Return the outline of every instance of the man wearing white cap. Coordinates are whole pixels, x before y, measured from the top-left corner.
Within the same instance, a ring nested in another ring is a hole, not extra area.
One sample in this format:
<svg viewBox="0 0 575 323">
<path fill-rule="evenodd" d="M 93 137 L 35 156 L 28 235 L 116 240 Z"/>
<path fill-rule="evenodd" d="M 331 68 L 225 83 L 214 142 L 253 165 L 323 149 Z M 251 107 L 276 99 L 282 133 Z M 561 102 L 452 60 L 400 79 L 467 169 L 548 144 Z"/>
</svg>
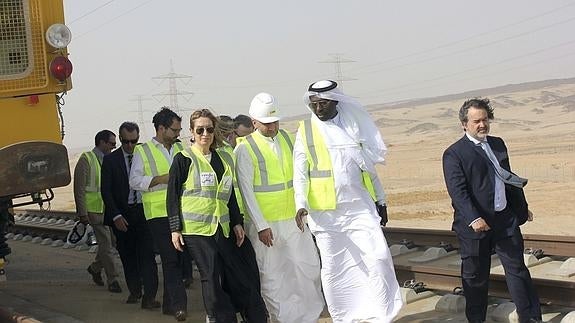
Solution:
<svg viewBox="0 0 575 323">
<path fill-rule="evenodd" d="M 380 133 L 370 116 L 358 102 L 342 93 L 334 81 L 319 81 L 310 86 L 303 99 L 312 113 L 311 118 L 300 123 L 294 146 L 294 187 L 297 212 L 296 221 L 299 228 L 305 230 L 304 217 L 309 213 L 308 221 L 309 227 L 316 238 L 322 261 L 321 278 L 328 309 L 334 322 L 391 322 L 402 306 L 400 291 L 395 275 L 391 255 L 380 226 L 387 222 L 387 213 L 385 205 L 385 194 L 376 172 L 374 164 L 384 162 L 386 148 Z"/>
<path fill-rule="evenodd" d="M 260 93 L 252 100 L 249 111 L 256 131 L 248 136 L 239 138 L 235 151 L 237 160 L 236 164 L 238 183 L 246 212 L 246 231 L 253 244 L 260 273 L 262 294 L 270 315 L 271 322 L 290 323 L 316 323 L 324 307 L 324 301 L 321 291 L 319 257 L 309 230 L 299 231 L 293 219 L 295 211 L 293 184 L 293 140 L 287 132 L 279 128 L 279 109 L 273 96 L 266 93 Z"/>
</svg>

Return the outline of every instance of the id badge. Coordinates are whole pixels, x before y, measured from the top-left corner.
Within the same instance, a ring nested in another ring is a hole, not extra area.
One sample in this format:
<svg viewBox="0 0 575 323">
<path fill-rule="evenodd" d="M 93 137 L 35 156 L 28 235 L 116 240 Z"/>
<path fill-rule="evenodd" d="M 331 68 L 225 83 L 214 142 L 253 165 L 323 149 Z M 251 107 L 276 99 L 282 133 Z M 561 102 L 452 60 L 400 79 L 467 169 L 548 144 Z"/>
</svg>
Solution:
<svg viewBox="0 0 575 323">
<path fill-rule="evenodd" d="M 201 186 L 215 186 L 216 184 L 216 177 L 214 173 L 208 172 L 202 172 L 200 175 L 201 182 Z"/>
</svg>

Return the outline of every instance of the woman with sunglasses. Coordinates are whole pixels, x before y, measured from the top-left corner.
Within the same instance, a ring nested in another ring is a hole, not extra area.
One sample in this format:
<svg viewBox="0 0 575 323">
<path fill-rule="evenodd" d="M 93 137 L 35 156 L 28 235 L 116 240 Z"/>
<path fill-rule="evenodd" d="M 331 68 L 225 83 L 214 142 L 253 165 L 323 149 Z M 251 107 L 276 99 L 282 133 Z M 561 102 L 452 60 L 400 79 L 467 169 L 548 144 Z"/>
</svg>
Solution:
<svg viewBox="0 0 575 323">
<path fill-rule="evenodd" d="M 252 259 L 246 259 L 245 253 L 239 253 L 239 246 L 250 243 L 244 233 L 242 217 L 239 210 L 233 187 L 234 166 L 231 154 L 223 149 L 216 149 L 223 146 L 223 140 L 217 118 L 208 108 L 194 111 L 190 118 L 190 128 L 193 138 L 191 146 L 176 155 L 170 169 L 167 193 L 167 208 L 174 247 L 180 251 L 187 247 L 197 265 L 201 278 L 203 299 L 209 322 L 236 322 L 236 309 L 240 310 L 249 322 L 267 322 L 267 313 L 259 288 L 259 272 L 252 265 L 256 260 L 252 249 Z"/>
</svg>

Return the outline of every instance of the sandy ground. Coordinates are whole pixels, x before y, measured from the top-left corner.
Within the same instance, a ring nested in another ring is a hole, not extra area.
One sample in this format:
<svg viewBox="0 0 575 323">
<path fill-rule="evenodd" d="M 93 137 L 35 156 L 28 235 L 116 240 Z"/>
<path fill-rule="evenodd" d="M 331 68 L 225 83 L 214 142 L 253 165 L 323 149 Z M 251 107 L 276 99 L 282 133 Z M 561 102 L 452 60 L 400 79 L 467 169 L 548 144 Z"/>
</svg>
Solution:
<svg viewBox="0 0 575 323">
<path fill-rule="evenodd" d="M 569 235 L 575 232 L 575 198 L 575 107 L 575 83 L 532 90 L 491 96 L 495 110 L 495 118 L 490 134 L 505 138 L 510 154 L 511 165 L 517 174 L 530 179 L 525 191 L 531 209 L 535 216 L 535 221 L 524 226 L 524 232 Z M 371 110 L 388 146 L 387 164 L 378 168 L 388 196 L 389 226 L 450 229 L 452 211 L 443 180 L 441 158 L 444 149 L 464 135 L 456 115 L 462 100 Z M 74 205 L 71 186 L 55 189 L 56 197 L 51 204 L 51 209 L 64 210 L 74 210 Z M 297 121 L 289 121 L 281 125 L 289 131 L 297 130 Z M 72 171 L 78 156 L 71 156 Z"/>
</svg>

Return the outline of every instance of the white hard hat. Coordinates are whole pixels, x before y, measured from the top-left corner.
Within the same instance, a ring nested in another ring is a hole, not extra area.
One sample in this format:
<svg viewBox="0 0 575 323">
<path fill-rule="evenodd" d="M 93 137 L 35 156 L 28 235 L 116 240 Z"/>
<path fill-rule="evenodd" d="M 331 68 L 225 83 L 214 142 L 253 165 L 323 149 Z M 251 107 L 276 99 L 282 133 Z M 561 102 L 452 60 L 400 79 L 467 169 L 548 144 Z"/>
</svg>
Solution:
<svg viewBox="0 0 575 323">
<path fill-rule="evenodd" d="M 275 100 L 273 96 L 267 93 L 260 93 L 255 96 L 251 102 L 249 110 L 249 115 L 254 119 L 262 123 L 271 123 L 280 120 L 280 111 Z"/>
</svg>

